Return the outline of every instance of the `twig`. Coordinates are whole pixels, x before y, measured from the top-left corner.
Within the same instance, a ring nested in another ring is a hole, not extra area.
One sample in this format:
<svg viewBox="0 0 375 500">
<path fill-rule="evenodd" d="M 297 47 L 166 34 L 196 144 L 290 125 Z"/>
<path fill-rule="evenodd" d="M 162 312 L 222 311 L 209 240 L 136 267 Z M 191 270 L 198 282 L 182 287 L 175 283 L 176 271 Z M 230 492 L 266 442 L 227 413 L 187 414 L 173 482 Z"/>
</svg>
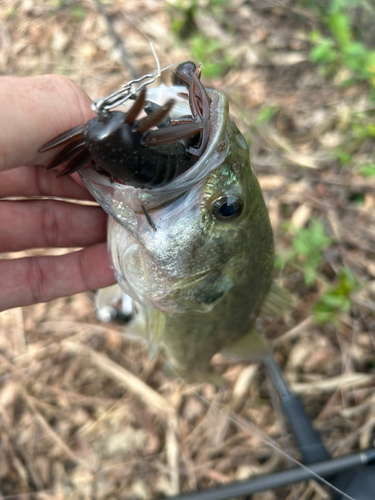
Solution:
<svg viewBox="0 0 375 500">
<path fill-rule="evenodd" d="M 294 394 L 305 394 L 311 392 L 329 393 L 334 391 L 339 388 L 342 389 L 346 387 L 358 387 L 367 384 L 374 379 L 375 376 L 371 374 L 361 373 L 354 373 L 350 374 L 346 374 L 326 379 L 315 381 L 311 383 L 295 383 L 291 384 L 291 389 Z"/>
<path fill-rule="evenodd" d="M 165 439 L 165 447 L 167 455 L 167 462 L 169 467 L 170 473 L 170 494 L 179 494 L 179 471 L 180 449 L 178 438 L 179 433 L 178 426 L 178 422 L 177 415 L 176 415 L 169 419 Z"/>
<path fill-rule="evenodd" d="M 64 341 L 63 345 L 67 350 L 82 354 L 88 355 L 93 363 L 107 376 L 111 378 L 140 398 L 146 405 L 158 413 L 162 413 L 166 417 L 173 417 L 175 413 L 174 409 L 165 398 L 160 395 L 137 377 L 122 367 L 101 354 L 96 352 L 90 348 L 78 342 Z"/>
<path fill-rule="evenodd" d="M 29 409 L 33 414 L 38 422 L 44 430 L 64 453 L 68 458 L 74 462 L 79 464 L 85 468 L 91 470 L 89 466 L 85 462 L 78 458 L 74 452 L 66 445 L 62 439 L 58 436 L 45 419 L 39 412 L 28 394 L 24 391 L 24 400 Z"/>
<path fill-rule="evenodd" d="M 150 408 L 158 414 L 162 414 L 165 419 L 166 427 L 166 445 L 167 461 L 171 476 L 171 493 L 176 495 L 179 491 L 179 462 L 180 450 L 177 437 L 178 435 L 178 421 L 176 413 L 174 409 L 166 399 L 160 395 L 137 377 L 125 369 L 103 355 L 92 350 L 92 349 L 77 342 L 64 341 L 63 345 L 72 351 L 88 354 L 91 360 L 106 376 L 110 377 L 122 386 L 137 396 Z"/>
<path fill-rule="evenodd" d="M 344 439 L 343 438 L 340 442 L 330 446 L 331 451 L 335 457 L 340 455 L 347 445 L 349 445 L 358 439 L 358 437 L 363 431 L 369 427 L 373 427 L 375 423 L 375 417 L 372 417 L 363 425 L 357 428 L 350 434 Z"/>
<path fill-rule="evenodd" d="M 285 341 L 294 339 L 295 338 L 306 328 L 312 325 L 313 323 L 313 316 L 309 316 L 304 320 L 300 323 L 291 329 L 272 341 L 273 346 L 278 346 L 284 343 Z"/>
</svg>

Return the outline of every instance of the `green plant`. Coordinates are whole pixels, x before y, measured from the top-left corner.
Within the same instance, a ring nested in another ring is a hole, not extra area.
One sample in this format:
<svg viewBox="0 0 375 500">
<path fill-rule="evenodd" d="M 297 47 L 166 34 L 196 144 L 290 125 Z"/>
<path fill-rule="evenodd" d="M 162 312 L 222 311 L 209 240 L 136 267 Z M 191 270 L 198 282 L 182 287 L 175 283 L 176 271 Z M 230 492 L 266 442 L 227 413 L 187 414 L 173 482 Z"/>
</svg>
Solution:
<svg viewBox="0 0 375 500">
<path fill-rule="evenodd" d="M 215 17 L 223 17 L 225 20 L 225 16 L 222 16 L 223 9 L 227 4 L 226 0 L 207 0 L 203 2 L 200 0 L 165 0 L 168 6 L 167 8 L 171 21 L 171 29 L 177 39 L 188 39 L 193 35 L 197 33 L 198 29 L 195 20 L 198 11 L 204 10 L 208 13 L 215 15 Z"/>
<path fill-rule="evenodd" d="M 351 309 L 351 301 L 350 294 L 356 290 L 357 286 L 356 280 L 352 272 L 347 268 L 343 268 L 339 273 L 337 279 L 337 284 L 325 292 L 317 303 L 313 307 L 313 311 L 316 321 L 321 324 L 332 322 L 335 326 L 339 326 L 341 314 L 347 312 Z"/>
<path fill-rule="evenodd" d="M 344 166 L 348 164 L 352 161 L 352 155 L 344 150 L 344 149 L 339 148 L 341 149 L 337 149 L 331 153 L 331 156 L 336 159 L 340 162 L 341 166 Z"/>
<path fill-rule="evenodd" d="M 360 140 L 364 140 L 370 137 L 375 137 L 375 124 L 371 123 L 365 123 L 366 117 L 360 117 L 362 118 L 362 122 L 358 122 L 358 123 L 355 122 L 351 124 L 351 127 L 355 137 L 356 138 Z"/>
<path fill-rule="evenodd" d="M 360 173 L 365 177 L 375 177 L 375 164 L 365 164 L 367 165 L 362 165 L 360 168 Z"/>
<path fill-rule="evenodd" d="M 303 274 L 306 285 L 311 286 L 319 276 L 318 268 L 322 262 L 323 256 L 323 250 L 327 248 L 332 242 L 331 238 L 327 236 L 323 224 L 317 219 L 312 219 L 308 228 L 301 228 L 295 229 L 295 235 L 292 241 L 292 249 L 282 255 L 278 254 L 275 260 L 275 268 L 280 269 L 289 264 L 301 270 Z M 288 229 L 294 229 L 289 224 Z"/>
<path fill-rule="evenodd" d="M 205 37 L 199 34 L 196 34 L 190 38 L 190 43 L 191 53 L 194 60 L 203 64 L 204 72 L 204 76 L 207 78 L 214 78 L 222 74 L 234 65 L 234 61 L 222 48 L 222 43 L 218 39 Z"/>
<path fill-rule="evenodd" d="M 311 285 L 315 280 L 318 266 L 319 266 L 322 260 L 322 251 L 331 244 L 332 240 L 326 235 L 324 227 L 319 220 L 313 219 L 309 228 L 301 228 L 297 231 L 292 243 L 296 258 L 301 263 L 305 281 L 307 285 Z"/>
<path fill-rule="evenodd" d="M 255 125 L 261 125 L 266 123 L 278 112 L 279 108 L 274 106 L 270 106 L 264 105 L 260 110 L 255 120 Z"/>
<path fill-rule="evenodd" d="M 354 0 L 331 0 L 328 7 L 328 12 L 323 17 L 323 22 L 330 33 L 330 37 L 323 36 L 319 30 L 312 30 L 310 38 L 314 46 L 310 53 L 310 60 L 321 65 L 323 72 L 333 75 L 339 68 L 345 68 L 349 73 L 348 78 L 345 83 L 349 84 L 357 80 L 367 80 L 371 86 L 375 87 L 375 50 L 367 48 L 363 43 L 355 39 L 351 23 L 351 18 L 349 8 L 353 8 L 357 2 Z"/>
<path fill-rule="evenodd" d="M 373 142 L 375 135 L 374 114 L 372 109 L 358 113 L 351 113 L 348 118 L 343 137 L 345 138 L 340 145 L 329 152 L 329 156 L 334 159 L 338 160 L 341 166 L 344 167 L 351 164 L 362 144 L 368 139 Z M 373 165 L 362 165 L 359 169 L 361 174 L 367 177 L 371 177 L 373 174 Z"/>
<path fill-rule="evenodd" d="M 203 72 L 205 78 L 214 78 L 224 73 L 234 66 L 235 62 L 234 58 L 230 55 L 226 53 L 222 40 L 218 37 L 210 37 L 200 33 L 198 26 L 200 24 L 196 20 L 198 15 L 203 15 L 207 17 L 214 17 L 220 24 L 223 29 L 231 31 L 231 27 L 228 23 L 228 19 L 225 13 L 225 8 L 228 3 L 224 0 L 207 0 L 203 3 L 202 0 L 167 0 L 168 6 L 168 11 L 171 22 L 171 28 L 178 44 L 183 40 L 185 45 L 190 47 L 191 56 L 195 61 L 203 63 Z"/>
<path fill-rule="evenodd" d="M 178 0 L 171 3 L 168 10 L 170 15 L 171 21 L 171 29 L 174 34 L 178 39 L 182 38 L 183 39 L 189 37 L 191 33 L 195 32 L 197 28 L 194 20 L 198 6 L 198 0 Z"/>
</svg>

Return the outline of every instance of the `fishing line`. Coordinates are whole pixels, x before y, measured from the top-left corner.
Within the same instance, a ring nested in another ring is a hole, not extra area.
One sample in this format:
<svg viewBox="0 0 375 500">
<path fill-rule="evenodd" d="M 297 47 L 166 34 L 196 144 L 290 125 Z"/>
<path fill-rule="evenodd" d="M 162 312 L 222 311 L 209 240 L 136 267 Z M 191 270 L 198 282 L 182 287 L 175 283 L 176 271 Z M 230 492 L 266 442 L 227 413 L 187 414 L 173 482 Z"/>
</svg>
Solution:
<svg viewBox="0 0 375 500">
<path fill-rule="evenodd" d="M 157 68 L 154 73 L 156 76 L 156 78 L 160 77 L 161 73 L 171 68 L 180 64 L 185 61 L 174 62 L 162 68 L 160 68 L 160 63 L 155 49 L 152 41 L 145 35 L 150 45 L 151 50 L 154 56 L 157 66 Z"/>
<path fill-rule="evenodd" d="M 129 21 L 133 26 L 148 42 L 150 46 L 151 50 L 152 53 L 156 62 L 157 68 L 154 73 L 158 76 L 155 78 L 157 78 L 165 71 L 185 61 L 183 61 L 172 63 L 162 68 L 160 68 L 160 64 L 159 59 L 157 55 L 156 50 L 153 43 L 148 35 L 138 28 L 138 27 L 135 23 L 130 20 Z"/>
<path fill-rule="evenodd" d="M 286 459 L 291 461 L 298 466 L 309 472 L 313 476 L 349 500 L 356 500 L 356 499 L 347 494 L 316 473 L 311 469 L 283 451 L 283 450 L 271 442 L 262 437 L 259 432 L 251 431 L 243 424 L 242 424 L 233 417 L 229 415 L 209 401 L 205 397 L 200 394 L 179 375 L 172 366 L 167 367 L 171 369 L 177 379 L 181 381 L 185 387 L 189 388 L 198 398 L 208 406 L 213 408 L 222 415 L 226 417 L 229 421 L 249 435 L 252 435 L 258 438 L 265 444 L 282 455 Z"/>
</svg>

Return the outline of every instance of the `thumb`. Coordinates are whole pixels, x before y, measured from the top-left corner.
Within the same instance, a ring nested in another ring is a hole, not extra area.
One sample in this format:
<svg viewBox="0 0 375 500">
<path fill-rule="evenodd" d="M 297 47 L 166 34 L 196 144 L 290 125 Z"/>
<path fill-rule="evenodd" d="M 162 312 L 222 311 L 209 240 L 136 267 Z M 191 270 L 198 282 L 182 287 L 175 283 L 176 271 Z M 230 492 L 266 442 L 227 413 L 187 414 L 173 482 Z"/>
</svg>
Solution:
<svg viewBox="0 0 375 500">
<path fill-rule="evenodd" d="M 68 78 L 58 75 L 39 76 L 22 78 L 12 77 L 0 77 L 0 171 L 11 169 L 22 165 L 45 164 L 56 152 L 37 153 L 39 149 L 47 142 L 68 129 L 85 123 L 94 116 L 94 112 L 90 109 L 91 100 L 81 88 Z"/>
</svg>

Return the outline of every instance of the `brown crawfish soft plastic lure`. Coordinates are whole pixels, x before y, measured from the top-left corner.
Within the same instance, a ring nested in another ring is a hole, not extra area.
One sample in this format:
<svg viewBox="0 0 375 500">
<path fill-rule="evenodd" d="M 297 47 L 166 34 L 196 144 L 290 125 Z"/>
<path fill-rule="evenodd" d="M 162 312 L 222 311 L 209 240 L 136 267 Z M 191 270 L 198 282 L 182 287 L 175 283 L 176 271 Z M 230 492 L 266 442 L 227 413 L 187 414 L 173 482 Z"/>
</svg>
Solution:
<svg viewBox="0 0 375 500">
<path fill-rule="evenodd" d="M 172 98 L 162 106 L 146 101 L 146 86 L 149 82 L 140 86 L 140 90 L 133 105 L 127 113 L 109 110 L 136 94 L 127 93 L 125 99 L 112 99 L 121 91 L 99 101 L 99 105 L 95 106 L 98 116 L 85 123 L 63 133 L 43 146 L 41 152 L 63 145 L 64 149 L 56 155 L 45 169 L 51 170 L 66 162 L 66 166 L 58 173 L 57 177 L 70 174 L 88 165 L 93 165 L 97 171 L 121 183 L 142 189 L 161 187 L 167 184 L 190 168 L 199 158 L 206 148 L 209 136 L 210 122 L 210 100 L 200 80 L 201 65 L 196 66 L 192 61 L 186 61 L 178 66 L 174 74 L 173 84 L 185 84 L 188 88 L 188 96 L 191 116 L 185 116 L 172 120 L 169 115 L 176 101 Z M 142 109 L 149 115 L 137 120 Z"/>
</svg>

